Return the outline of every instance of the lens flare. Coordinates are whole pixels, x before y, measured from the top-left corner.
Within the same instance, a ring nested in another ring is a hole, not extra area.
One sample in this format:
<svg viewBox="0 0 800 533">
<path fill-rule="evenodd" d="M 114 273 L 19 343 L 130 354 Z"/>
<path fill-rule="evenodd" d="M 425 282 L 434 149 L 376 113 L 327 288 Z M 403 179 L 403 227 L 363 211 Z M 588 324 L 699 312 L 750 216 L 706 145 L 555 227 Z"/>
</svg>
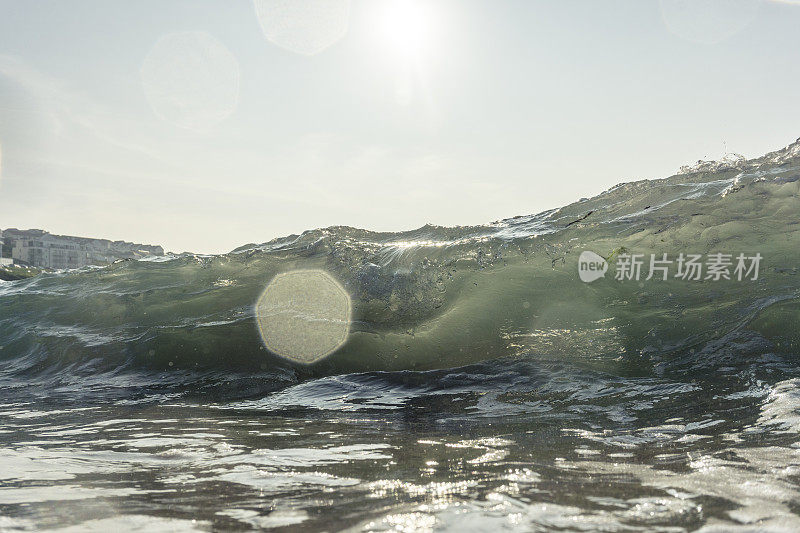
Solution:
<svg viewBox="0 0 800 533">
<path fill-rule="evenodd" d="M 207 129 L 227 118 L 237 108 L 239 92 L 239 65 L 232 53 L 219 40 L 204 32 L 181 32 L 169 34 L 159 39 L 145 59 L 141 68 L 141 79 L 145 95 L 155 114 L 163 119 L 188 129 Z"/>
<path fill-rule="evenodd" d="M 256 318 L 260 334 L 265 345 L 271 352 L 297 363 L 308 364 L 324 359 L 343 345 L 349 335 L 351 308 L 351 299 L 343 287 L 327 273 L 321 270 L 298 270 L 277 275 L 268 285 L 255 305 Z"/>
<path fill-rule="evenodd" d="M 729 38 L 746 28 L 755 18 L 762 0 L 660 0 L 662 17 L 668 29 L 677 36 L 690 41 L 705 44 L 716 44 Z"/>
<path fill-rule="evenodd" d="M 350 13 L 350 0 L 254 0 L 255 12 L 264 34 L 268 40 L 285 49 L 302 55 L 315 55 L 330 47 L 344 37 L 348 30 Z"/>
</svg>

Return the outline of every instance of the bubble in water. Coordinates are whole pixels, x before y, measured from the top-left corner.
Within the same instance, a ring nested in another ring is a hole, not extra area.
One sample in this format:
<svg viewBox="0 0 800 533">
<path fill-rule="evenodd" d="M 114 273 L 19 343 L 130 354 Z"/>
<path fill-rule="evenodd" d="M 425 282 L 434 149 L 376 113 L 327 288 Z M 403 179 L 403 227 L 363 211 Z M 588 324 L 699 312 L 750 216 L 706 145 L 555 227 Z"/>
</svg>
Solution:
<svg viewBox="0 0 800 533">
<path fill-rule="evenodd" d="M 206 129 L 227 118 L 236 109 L 239 92 L 239 65 L 232 53 L 219 41 L 207 33 L 194 31 L 168 34 L 159 39 L 144 60 L 141 70 L 142 85 L 147 99 L 156 115 L 179 126 L 191 129 Z"/>
<path fill-rule="evenodd" d="M 293 361 L 308 364 L 321 360 L 342 346 L 347 339 L 350 326 L 351 300 L 344 288 L 326 272 L 319 270 L 298 270 L 277 275 L 268 285 L 258 300 L 255 307 L 257 323 L 264 344 L 271 352 Z"/>
<path fill-rule="evenodd" d="M 333 45 L 343 37 L 348 31 L 350 11 L 350 0 L 254 0 L 255 11 L 263 32 L 268 40 L 281 47 L 296 53 L 314 55 Z"/>
<path fill-rule="evenodd" d="M 670 31 L 680 37 L 695 42 L 707 44 L 714 44 L 722 41 L 743 30 L 754 18 L 762 0 L 660 0 L 661 11 L 664 22 Z"/>
</svg>

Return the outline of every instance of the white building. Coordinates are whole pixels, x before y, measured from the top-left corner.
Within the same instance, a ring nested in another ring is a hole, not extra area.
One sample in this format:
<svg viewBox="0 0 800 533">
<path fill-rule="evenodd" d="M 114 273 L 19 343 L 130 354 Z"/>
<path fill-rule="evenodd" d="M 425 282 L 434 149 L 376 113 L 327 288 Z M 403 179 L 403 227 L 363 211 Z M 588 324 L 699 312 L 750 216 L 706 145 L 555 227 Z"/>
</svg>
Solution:
<svg viewBox="0 0 800 533">
<path fill-rule="evenodd" d="M 54 235 L 42 230 L 20 230 L 12 228 L 0 232 L 5 241 L 3 248 L 6 252 L 11 248 L 11 257 L 15 263 L 20 263 L 41 268 L 58 269 L 69 269 L 78 268 L 88 265 L 98 265 L 107 264 L 120 259 L 136 259 L 152 255 L 164 255 L 163 248 L 159 246 L 145 245 L 126 242 L 58 235 Z"/>
</svg>

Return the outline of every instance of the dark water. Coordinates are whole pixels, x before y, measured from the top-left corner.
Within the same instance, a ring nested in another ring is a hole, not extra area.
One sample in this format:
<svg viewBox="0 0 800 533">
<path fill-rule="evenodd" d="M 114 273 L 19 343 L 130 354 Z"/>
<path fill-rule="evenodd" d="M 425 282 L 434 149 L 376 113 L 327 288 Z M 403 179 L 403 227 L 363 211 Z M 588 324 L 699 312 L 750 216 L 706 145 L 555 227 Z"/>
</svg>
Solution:
<svg viewBox="0 0 800 533">
<path fill-rule="evenodd" d="M 692 530 L 702 527 L 727 531 L 740 524 L 744 530 L 796 530 L 800 525 L 800 375 L 795 359 L 758 350 L 747 354 L 750 361 L 706 375 L 691 368 L 670 369 L 658 377 L 628 377 L 587 370 L 557 359 L 536 356 L 499 360 L 451 370 L 337 375 L 300 382 L 277 391 L 234 400 L 215 400 L 200 376 L 181 376 L 198 383 L 154 386 L 157 376 L 103 375 L 77 386 L 73 379 L 55 376 L 43 381 L 3 385 L 0 511 L 3 529 L 60 528 L 155 531 L 270 528 L 386 530 Z M 226 388 L 246 391 L 269 375 L 231 376 Z"/>
<path fill-rule="evenodd" d="M 50 274 L 0 285 L 0 531 L 43 529 L 113 531 L 241 530 L 279 528 L 325 531 L 351 530 L 800 531 L 800 217 L 800 143 L 756 160 L 704 165 L 666 180 L 628 184 L 556 211 L 471 228 L 426 228 L 401 234 L 377 234 L 345 227 L 317 230 L 214 257 L 174 257 L 152 262 L 123 262 L 106 268 Z M 253 304 L 276 273 L 309 268 L 329 271 L 352 297 L 352 322 L 346 344 L 320 363 L 299 366 L 268 352 L 259 336 Z M 609 258 L 621 253 L 761 253 L 764 259 L 758 280 L 615 280 L 613 274 L 589 284 L 577 279 L 578 254 L 589 249 Z"/>
</svg>

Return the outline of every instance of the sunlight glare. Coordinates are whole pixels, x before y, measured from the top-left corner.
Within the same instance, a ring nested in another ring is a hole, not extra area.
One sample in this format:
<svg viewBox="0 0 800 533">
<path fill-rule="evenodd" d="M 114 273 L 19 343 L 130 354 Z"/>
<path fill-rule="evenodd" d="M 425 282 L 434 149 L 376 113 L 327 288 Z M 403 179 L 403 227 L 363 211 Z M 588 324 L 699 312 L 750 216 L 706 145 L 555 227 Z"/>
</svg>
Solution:
<svg viewBox="0 0 800 533">
<path fill-rule="evenodd" d="M 382 7 L 377 25 L 378 30 L 388 46 L 399 56 L 407 58 L 416 58 L 424 52 L 430 43 L 432 35 L 433 23 L 433 12 L 429 1 L 421 0 L 387 0 Z"/>
</svg>

